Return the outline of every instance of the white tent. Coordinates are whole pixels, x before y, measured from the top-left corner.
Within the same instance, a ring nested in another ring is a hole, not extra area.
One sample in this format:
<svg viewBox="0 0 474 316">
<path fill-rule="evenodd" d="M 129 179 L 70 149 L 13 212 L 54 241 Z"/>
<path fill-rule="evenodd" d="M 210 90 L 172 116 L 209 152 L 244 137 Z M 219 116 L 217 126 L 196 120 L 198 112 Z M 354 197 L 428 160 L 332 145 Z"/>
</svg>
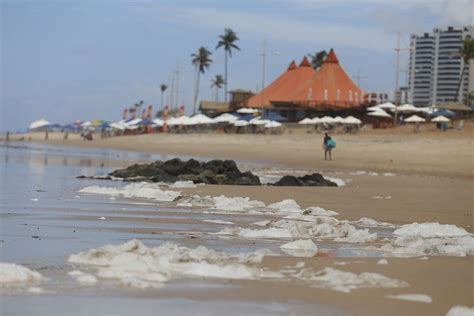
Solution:
<svg viewBox="0 0 474 316">
<path fill-rule="evenodd" d="M 214 118 L 214 121 L 218 123 L 223 123 L 228 122 L 226 123 L 231 123 L 238 120 L 238 117 L 235 116 L 231 114 L 227 113 L 224 113 Z"/>
<path fill-rule="evenodd" d="M 378 108 L 380 108 L 384 110 L 395 110 L 396 108 L 396 107 L 393 103 L 389 102 L 387 102 L 377 105 Z"/>
<path fill-rule="evenodd" d="M 416 115 L 413 115 L 404 120 L 404 122 L 413 123 L 418 123 L 427 121 L 425 119 L 420 117 Z"/>
<path fill-rule="evenodd" d="M 301 120 L 297 123 L 303 125 L 311 124 L 314 123 L 311 121 L 313 120 L 309 118 L 305 118 Z"/>
<path fill-rule="evenodd" d="M 244 114 L 249 114 L 258 113 L 259 111 L 260 110 L 249 108 L 247 108 L 243 107 L 245 108 L 241 108 L 237 110 L 237 113 Z"/>
<path fill-rule="evenodd" d="M 396 109 L 396 111 L 401 112 L 416 112 L 420 111 L 414 106 L 410 104 L 403 104 L 405 105 L 398 106 Z"/>
<path fill-rule="evenodd" d="M 436 117 L 432 119 L 431 118 L 431 122 L 437 122 L 435 123 L 444 122 L 450 122 L 450 119 L 442 115 Z"/>
<path fill-rule="evenodd" d="M 236 127 L 244 127 L 249 125 L 249 122 L 248 122 L 244 120 L 236 120 L 238 121 L 234 121 L 233 124 Z"/>
<path fill-rule="evenodd" d="M 344 119 L 344 124 L 346 124 L 357 125 L 362 123 L 362 121 L 352 116 L 350 116 Z"/>
<path fill-rule="evenodd" d="M 35 129 L 47 126 L 48 125 L 50 125 L 50 122 L 44 119 L 41 119 L 33 122 L 29 125 L 29 129 Z"/>
<path fill-rule="evenodd" d="M 367 115 L 377 117 L 382 117 L 391 118 L 390 114 L 388 114 L 388 113 L 381 109 L 374 111 L 367 114 Z"/>
<path fill-rule="evenodd" d="M 162 119 L 156 118 L 155 119 L 151 121 L 157 126 L 162 127 L 164 125 L 164 121 Z"/>
<path fill-rule="evenodd" d="M 265 123 L 265 128 L 277 128 L 282 126 L 282 124 L 276 121 L 272 121 L 268 122 L 266 125 Z"/>
</svg>

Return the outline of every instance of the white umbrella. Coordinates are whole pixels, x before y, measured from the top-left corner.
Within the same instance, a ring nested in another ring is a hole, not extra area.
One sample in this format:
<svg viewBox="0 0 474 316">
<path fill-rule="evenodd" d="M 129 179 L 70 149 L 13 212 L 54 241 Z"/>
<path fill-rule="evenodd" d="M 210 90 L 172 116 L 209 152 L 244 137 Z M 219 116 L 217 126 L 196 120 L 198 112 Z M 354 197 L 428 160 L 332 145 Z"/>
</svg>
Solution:
<svg viewBox="0 0 474 316">
<path fill-rule="evenodd" d="M 393 103 L 389 102 L 387 102 L 377 105 L 377 107 L 385 110 L 395 110 L 396 108 L 396 107 Z"/>
<path fill-rule="evenodd" d="M 92 122 L 88 121 L 84 122 L 81 124 L 81 127 L 87 127 L 92 126 Z"/>
<path fill-rule="evenodd" d="M 405 104 L 396 108 L 396 111 L 401 112 L 417 112 L 420 110 L 414 106 L 410 104 Z"/>
<path fill-rule="evenodd" d="M 141 118 L 136 118 L 130 121 L 125 123 L 125 125 L 129 127 L 132 126 L 138 125 L 142 120 Z"/>
<path fill-rule="evenodd" d="M 319 123 L 334 123 L 334 119 L 332 117 L 328 116 L 325 116 L 319 119 Z"/>
<path fill-rule="evenodd" d="M 118 123 L 119 122 L 113 122 L 109 124 L 111 128 L 120 130 L 124 130 L 126 129 L 124 125 L 123 127 L 123 125 Z"/>
<path fill-rule="evenodd" d="M 250 108 L 247 108 L 243 107 L 245 108 L 241 108 L 237 110 L 237 113 L 244 114 L 251 114 L 259 112 L 259 110 Z"/>
<path fill-rule="evenodd" d="M 187 120 L 188 121 L 183 122 L 184 125 L 197 125 L 208 124 L 212 124 L 216 123 L 214 120 L 203 114 L 197 114 L 195 115 Z"/>
<path fill-rule="evenodd" d="M 214 121 L 218 123 L 226 123 L 224 122 L 230 123 L 238 120 L 238 117 L 235 116 L 231 114 L 227 113 L 224 113 L 214 118 Z"/>
<path fill-rule="evenodd" d="M 377 117 L 382 117 L 391 118 L 390 114 L 389 114 L 383 110 L 381 109 L 379 109 L 379 110 L 368 113 L 367 115 Z"/>
<path fill-rule="evenodd" d="M 261 116 L 254 118 L 249 121 L 250 124 L 255 125 L 264 125 L 268 123 L 269 122 L 270 122 L 269 120 L 261 119 Z"/>
<path fill-rule="evenodd" d="M 234 122 L 233 121 L 233 125 L 237 127 L 243 127 L 249 125 L 249 122 L 248 122 L 244 120 L 238 120 Z"/>
<path fill-rule="evenodd" d="M 333 120 L 334 123 L 344 123 L 344 119 L 340 116 L 336 116 Z"/>
<path fill-rule="evenodd" d="M 369 107 L 365 110 L 370 111 L 377 111 L 382 109 L 377 105 L 375 106 Z"/>
<path fill-rule="evenodd" d="M 427 121 L 425 119 L 420 117 L 416 115 L 413 115 L 404 120 L 404 122 L 413 123 L 418 123 Z"/>
<path fill-rule="evenodd" d="M 151 121 L 156 125 L 160 127 L 164 125 L 164 121 L 162 119 L 156 118 L 153 120 Z"/>
<path fill-rule="evenodd" d="M 435 123 L 442 122 L 450 122 L 450 119 L 442 115 L 436 117 L 432 119 L 431 118 L 431 122 L 437 122 Z"/>
<path fill-rule="evenodd" d="M 297 123 L 303 125 L 312 124 L 312 119 L 308 118 L 305 118 L 301 120 Z"/>
<path fill-rule="evenodd" d="M 362 121 L 352 116 L 350 116 L 344 119 L 344 124 L 355 124 L 355 125 L 363 123 L 362 122 Z"/>
<path fill-rule="evenodd" d="M 310 125 L 311 124 L 317 124 L 321 123 L 320 120 L 322 120 L 318 117 L 315 117 L 309 121 L 311 121 Z"/>
<path fill-rule="evenodd" d="M 48 125 L 50 125 L 50 122 L 44 119 L 41 119 L 33 122 L 29 125 L 29 129 L 35 129 L 47 126 Z"/>
<path fill-rule="evenodd" d="M 183 116 L 177 117 L 173 117 L 166 121 L 166 124 L 169 126 L 184 125 L 188 125 L 190 118 L 184 115 Z"/>
<path fill-rule="evenodd" d="M 265 123 L 265 128 L 277 128 L 282 126 L 282 124 L 276 121 L 272 121 L 268 122 L 266 125 Z"/>
</svg>

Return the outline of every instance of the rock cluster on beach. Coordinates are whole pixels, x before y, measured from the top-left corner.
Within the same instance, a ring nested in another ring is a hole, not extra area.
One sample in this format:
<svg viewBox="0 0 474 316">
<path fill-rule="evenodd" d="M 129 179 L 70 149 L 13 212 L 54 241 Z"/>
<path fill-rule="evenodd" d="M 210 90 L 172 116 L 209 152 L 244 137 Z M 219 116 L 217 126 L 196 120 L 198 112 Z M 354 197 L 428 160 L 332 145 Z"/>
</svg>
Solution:
<svg viewBox="0 0 474 316">
<path fill-rule="evenodd" d="M 116 170 L 105 176 L 96 176 L 91 178 L 98 179 L 119 179 L 127 181 L 138 181 L 173 183 L 177 181 L 191 181 L 195 183 L 230 185 L 261 185 L 260 178 L 249 171 L 241 172 L 238 168 L 234 160 L 211 160 L 207 162 L 202 162 L 192 159 L 186 161 L 176 158 L 165 161 L 157 161 L 147 164 L 135 164 L 123 169 Z M 288 175 L 271 185 L 280 186 L 337 186 L 337 184 L 326 179 L 321 175 L 317 173 L 300 177 L 296 177 Z"/>
</svg>

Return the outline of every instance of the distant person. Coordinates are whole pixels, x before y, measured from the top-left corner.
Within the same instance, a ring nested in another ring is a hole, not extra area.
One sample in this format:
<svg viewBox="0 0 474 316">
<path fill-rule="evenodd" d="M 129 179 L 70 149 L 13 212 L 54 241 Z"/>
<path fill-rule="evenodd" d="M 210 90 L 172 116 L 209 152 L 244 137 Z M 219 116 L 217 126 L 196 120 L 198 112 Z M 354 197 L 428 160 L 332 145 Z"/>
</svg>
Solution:
<svg viewBox="0 0 474 316">
<path fill-rule="evenodd" d="M 6 134 L 6 140 L 5 138 L 6 145 L 9 145 L 10 143 L 10 133 L 8 130 Z"/>
<path fill-rule="evenodd" d="M 64 140 L 68 140 L 69 132 L 67 131 L 65 131 L 63 138 Z"/>
<path fill-rule="evenodd" d="M 47 129 L 45 132 L 45 140 L 48 140 L 49 138 L 49 132 Z"/>
<path fill-rule="evenodd" d="M 336 145 L 334 141 L 328 134 L 329 133 L 325 133 L 324 139 L 323 142 L 323 146 L 325 157 L 325 159 L 326 161 L 329 155 L 329 160 L 332 160 L 332 157 L 331 152 L 333 148 L 335 148 Z"/>
</svg>

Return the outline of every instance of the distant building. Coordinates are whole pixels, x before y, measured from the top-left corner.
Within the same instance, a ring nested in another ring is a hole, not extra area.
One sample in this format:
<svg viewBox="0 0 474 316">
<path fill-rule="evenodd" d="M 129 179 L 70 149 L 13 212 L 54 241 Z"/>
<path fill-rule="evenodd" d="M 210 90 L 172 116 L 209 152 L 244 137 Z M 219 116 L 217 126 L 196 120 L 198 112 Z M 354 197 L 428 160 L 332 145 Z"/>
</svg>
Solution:
<svg viewBox="0 0 474 316">
<path fill-rule="evenodd" d="M 212 101 L 201 101 L 199 107 L 200 112 L 210 117 L 214 117 L 222 113 L 225 113 L 230 111 L 230 107 L 228 102 Z"/>
<path fill-rule="evenodd" d="M 247 107 L 248 101 L 251 97 L 255 95 L 251 90 L 235 89 L 237 90 L 230 91 L 230 106 L 232 110 L 233 111 L 234 111 L 239 108 L 243 107 Z"/>
<path fill-rule="evenodd" d="M 433 29 L 433 33 L 425 33 L 422 35 L 411 35 L 409 70 L 409 95 L 414 105 L 419 106 L 427 106 L 447 102 L 453 102 L 458 98 L 458 92 L 460 97 L 458 101 L 461 102 L 466 98 L 469 88 L 469 79 L 474 76 L 472 67 L 467 66 L 460 85 L 461 74 L 464 64 L 463 60 L 458 54 L 463 45 L 463 41 L 467 38 L 474 38 L 474 26 L 470 26 L 462 28 Z"/>
</svg>

